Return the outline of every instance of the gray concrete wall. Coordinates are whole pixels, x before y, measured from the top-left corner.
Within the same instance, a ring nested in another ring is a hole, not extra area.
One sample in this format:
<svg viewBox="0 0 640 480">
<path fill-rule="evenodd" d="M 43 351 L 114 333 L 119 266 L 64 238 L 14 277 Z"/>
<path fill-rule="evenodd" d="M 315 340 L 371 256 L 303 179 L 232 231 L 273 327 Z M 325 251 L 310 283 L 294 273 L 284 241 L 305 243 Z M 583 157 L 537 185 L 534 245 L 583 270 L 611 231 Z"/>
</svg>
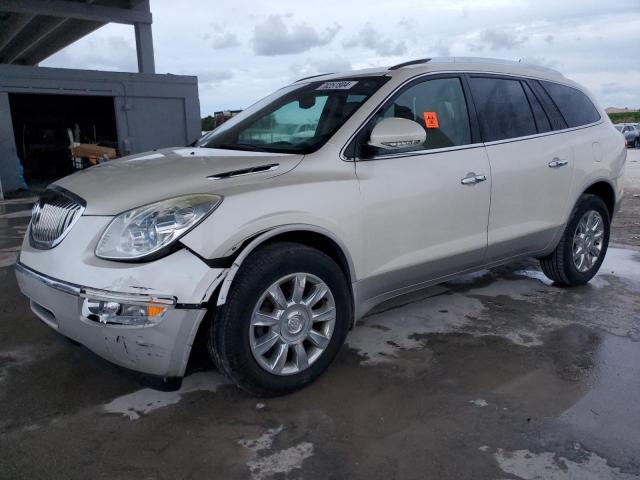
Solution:
<svg viewBox="0 0 640 480">
<path fill-rule="evenodd" d="M 107 72 L 8 65 L 0 65 L 0 177 L 5 193 L 17 187 L 18 169 L 15 159 L 15 146 L 7 93 L 59 94 L 70 95 L 102 95 L 114 98 L 119 147 L 122 155 L 137 153 L 156 148 L 187 145 L 201 136 L 201 126 L 197 79 L 193 76 Z"/>
</svg>

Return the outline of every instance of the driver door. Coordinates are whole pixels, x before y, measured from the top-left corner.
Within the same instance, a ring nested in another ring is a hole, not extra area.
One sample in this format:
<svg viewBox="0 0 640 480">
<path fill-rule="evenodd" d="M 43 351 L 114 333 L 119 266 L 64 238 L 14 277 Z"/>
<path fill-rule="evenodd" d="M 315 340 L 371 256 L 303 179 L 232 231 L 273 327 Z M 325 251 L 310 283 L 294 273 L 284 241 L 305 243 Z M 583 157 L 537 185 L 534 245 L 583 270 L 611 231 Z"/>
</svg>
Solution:
<svg viewBox="0 0 640 480">
<path fill-rule="evenodd" d="M 361 285 L 363 299 L 388 298 L 419 287 L 444 276 L 477 266 L 482 263 L 487 246 L 487 231 L 491 185 L 489 162 L 483 145 L 480 141 L 475 123 L 470 120 L 469 111 L 473 109 L 468 102 L 469 95 L 463 77 L 440 75 L 414 81 L 393 97 L 358 135 L 359 150 L 356 168 L 363 205 L 365 272 Z M 389 150 L 368 147 L 366 143 L 374 126 L 388 117 L 405 118 L 419 123 L 426 130 L 426 140 L 422 144 L 409 148 Z"/>
</svg>

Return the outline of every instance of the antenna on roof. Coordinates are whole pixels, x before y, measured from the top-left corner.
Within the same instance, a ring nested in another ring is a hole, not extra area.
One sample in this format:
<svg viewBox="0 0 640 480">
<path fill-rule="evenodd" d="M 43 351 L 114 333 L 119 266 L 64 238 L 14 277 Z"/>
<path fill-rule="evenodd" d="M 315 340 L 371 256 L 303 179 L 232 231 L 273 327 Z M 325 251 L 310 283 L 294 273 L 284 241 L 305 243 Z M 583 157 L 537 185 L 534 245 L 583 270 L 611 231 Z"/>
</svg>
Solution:
<svg viewBox="0 0 640 480">
<path fill-rule="evenodd" d="M 423 59 L 418 59 L 405 62 L 389 67 L 388 70 L 394 70 L 399 69 L 406 66 L 421 64 L 429 62 L 432 58 L 425 58 Z"/>
</svg>

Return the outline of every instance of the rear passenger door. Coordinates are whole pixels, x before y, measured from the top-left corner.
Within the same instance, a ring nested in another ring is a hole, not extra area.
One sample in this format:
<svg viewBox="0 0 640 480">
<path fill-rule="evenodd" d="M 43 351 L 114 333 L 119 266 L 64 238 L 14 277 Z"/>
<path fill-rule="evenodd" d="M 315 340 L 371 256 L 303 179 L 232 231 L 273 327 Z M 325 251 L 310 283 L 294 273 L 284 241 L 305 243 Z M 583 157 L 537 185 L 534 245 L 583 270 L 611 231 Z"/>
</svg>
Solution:
<svg viewBox="0 0 640 480">
<path fill-rule="evenodd" d="M 491 168 L 491 203 L 488 230 L 488 246 L 485 261 L 490 262 L 524 253 L 532 253 L 544 249 L 551 241 L 564 220 L 573 174 L 573 152 L 571 146 L 564 143 L 562 135 L 554 134 L 553 130 L 561 128 L 558 117 L 548 114 L 531 84 L 526 80 L 515 77 L 469 75 L 469 82 Z"/>
</svg>

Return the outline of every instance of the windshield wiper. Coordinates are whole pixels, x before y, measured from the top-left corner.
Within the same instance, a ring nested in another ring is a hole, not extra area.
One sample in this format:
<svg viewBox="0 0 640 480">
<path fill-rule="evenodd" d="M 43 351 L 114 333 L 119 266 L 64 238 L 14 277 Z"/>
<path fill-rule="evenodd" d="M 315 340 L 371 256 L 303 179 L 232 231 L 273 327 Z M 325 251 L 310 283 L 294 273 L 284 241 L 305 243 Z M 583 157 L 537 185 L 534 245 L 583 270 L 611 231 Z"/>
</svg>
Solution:
<svg viewBox="0 0 640 480">
<path fill-rule="evenodd" d="M 236 143 L 231 143 L 229 144 L 222 144 L 214 146 L 213 148 L 227 149 L 236 150 L 240 150 L 253 151 L 262 152 L 266 151 L 265 149 L 252 144 Z"/>
</svg>

